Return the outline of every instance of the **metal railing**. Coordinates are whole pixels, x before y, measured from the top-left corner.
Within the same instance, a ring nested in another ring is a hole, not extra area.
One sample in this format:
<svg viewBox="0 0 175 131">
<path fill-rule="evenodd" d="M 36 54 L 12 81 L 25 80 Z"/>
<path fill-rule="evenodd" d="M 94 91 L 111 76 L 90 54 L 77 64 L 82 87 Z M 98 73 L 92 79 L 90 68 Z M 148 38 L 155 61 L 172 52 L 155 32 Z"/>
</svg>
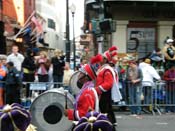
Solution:
<svg viewBox="0 0 175 131">
<path fill-rule="evenodd" d="M 175 81 L 160 81 L 152 83 L 150 82 L 144 82 L 137 84 L 133 84 L 128 81 L 126 81 L 121 84 L 120 89 L 123 99 L 119 102 L 114 104 L 114 106 L 121 107 L 123 106 L 129 108 L 134 107 L 138 107 L 142 109 L 143 110 L 151 112 L 153 114 L 157 113 L 161 115 L 162 113 L 167 112 L 175 112 Z M 27 108 L 29 108 L 31 103 L 37 96 L 46 91 L 51 89 L 58 88 L 62 87 L 63 88 L 71 93 L 71 88 L 68 86 L 62 83 L 48 82 L 23 82 L 20 92 L 21 104 Z M 0 82 L 1 86 L 5 87 L 5 83 L 4 82 Z"/>
<path fill-rule="evenodd" d="M 124 106 L 130 108 L 134 107 L 138 107 L 145 111 L 153 112 L 151 113 L 153 114 L 157 113 L 156 112 L 161 115 L 162 113 L 167 112 L 175 112 L 175 81 L 158 81 L 153 83 L 149 82 L 144 82 L 137 84 L 132 84 L 131 82 L 127 81 L 122 83 L 122 87 L 120 89 L 121 92 L 123 97 L 123 100 L 116 105 L 120 107 Z"/>
<path fill-rule="evenodd" d="M 71 94 L 71 89 L 65 84 L 57 82 L 22 82 L 22 84 L 20 86 L 20 95 L 21 105 L 25 107 L 25 108 L 29 108 L 34 99 L 40 95 L 42 93 L 48 90 L 54 89 L 57 88 L 63 88 L 64 90 L 68 90 Z M 1 81 L 0 82 L 1 87 L 3 87 L 5 91 L 4 92 L 4 96 L 3 94 L 4 98 L 3 98 L 4 100 L 4 104 L 6 104 L 6 97 L 5 92 L 6 94 L 6 87 L 5 89 L 6 83 L 7 82 Z"/>
</svg>

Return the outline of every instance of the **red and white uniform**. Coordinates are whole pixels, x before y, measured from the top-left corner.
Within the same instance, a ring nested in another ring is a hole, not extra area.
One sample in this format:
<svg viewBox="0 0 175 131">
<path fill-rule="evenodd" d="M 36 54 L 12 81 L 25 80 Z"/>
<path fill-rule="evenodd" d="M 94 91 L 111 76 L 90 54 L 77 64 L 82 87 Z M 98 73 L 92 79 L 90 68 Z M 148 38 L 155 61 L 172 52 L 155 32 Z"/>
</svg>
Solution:
<svg viewBox="0 0 175 131">
<path fill-rule="evenodd" d="M 74 111 L 73 109 L 69 109 L 67 110 L 68 112 L 68 119 L 71 120 L 78 120 L 82 117 L 86 115 L 86 114 L 89 110 L 90 109 L 98 111 L 98 103 L 99 103 L 97 94 L 94 88 L 94 85 L 92 81 L 88 81 L 90 82 L 85 83 L 76 98 L 76 103 L 74 105 Z"/>
<path fill-rule="evenodd" d="M 100 95 L 104 92 L 106 92 L 110 90 L 111 90 L 111 99 L 115 102 L 117 102 L 121 100 L 122 98 L 121 94 L 119 90 L 118 83 L 118 73 L 111 67 L 107 64 L 104 65 L 99 69 L 97 73 L 96 84 L 95 88 L 98 94 L 99 95 Z"/>
<path fill-rule="evenodd" d="M 104 65 L 101 67 L 100 68 L 97 73 L 96 84 L 95 88 L 98 94 L 99 95 L 100 95 L 104 92 L 106 92 L 110 90 L 111 88 L 112 90 L 114 80 L 113 78 L 113 74 L 110 69 L 111 67 L 107 64 L 105 65 Z"/>
</svg>

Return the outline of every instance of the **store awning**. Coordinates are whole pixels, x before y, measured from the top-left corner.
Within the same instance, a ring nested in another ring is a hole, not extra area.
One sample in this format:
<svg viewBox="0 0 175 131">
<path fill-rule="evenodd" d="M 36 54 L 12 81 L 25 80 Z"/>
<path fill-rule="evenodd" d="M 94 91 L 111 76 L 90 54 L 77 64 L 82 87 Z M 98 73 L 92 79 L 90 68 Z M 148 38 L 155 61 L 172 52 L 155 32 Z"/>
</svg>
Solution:
<svg viewBox="0 0 175 131">
<path fill-rule="evenodd" d="M 85 0 L 85 4 L 90 4 L 96 2 L 96 0 Z"/>
</svg>

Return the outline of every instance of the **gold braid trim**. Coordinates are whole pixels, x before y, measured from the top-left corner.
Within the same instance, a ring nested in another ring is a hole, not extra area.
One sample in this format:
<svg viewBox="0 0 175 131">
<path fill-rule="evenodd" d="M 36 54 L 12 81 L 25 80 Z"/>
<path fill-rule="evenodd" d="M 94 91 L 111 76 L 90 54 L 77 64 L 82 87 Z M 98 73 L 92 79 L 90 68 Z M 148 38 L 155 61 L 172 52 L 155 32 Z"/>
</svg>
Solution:
<svg viewBox="0 0 175 131">
<path fill-rule="evenodd" d="M 27 118 L 28 118 L 28 115 L 24 113 L 20 110 L 15 110 L 18 112 Z"/>
<path fill-rule="evenodd" d="M 91 131 L 93 131 L 93 123 L 90 123 L 91 127 Z"/>
</svg>

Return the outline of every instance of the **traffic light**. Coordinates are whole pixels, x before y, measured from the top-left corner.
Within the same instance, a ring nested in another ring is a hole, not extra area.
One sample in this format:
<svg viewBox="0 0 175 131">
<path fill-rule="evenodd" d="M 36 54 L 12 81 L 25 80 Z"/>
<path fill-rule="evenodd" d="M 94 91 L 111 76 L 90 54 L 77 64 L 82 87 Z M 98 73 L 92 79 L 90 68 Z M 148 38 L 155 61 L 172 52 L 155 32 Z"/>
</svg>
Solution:
<svg viewBox="0 0 175 131">
<path fill-rule="evenodd" d="M 111 19 L 104 19 L 105 20 L 101 20 L 99 23 L 100 31 L 102 34 L 107 33 L 111 33 L 116 31 L 116 21 L 115 21 Z"/>
<path fill-rule="evenodd" d="M 102 20 L 96 19 L 92 20 L 91 21 L 92 27 L 91 31 L 96 34 L 100 34 L 111 33 L 116 31 L 116 21 L 115 21 L 111 19 L 104 19 Z"/>
</svg>

